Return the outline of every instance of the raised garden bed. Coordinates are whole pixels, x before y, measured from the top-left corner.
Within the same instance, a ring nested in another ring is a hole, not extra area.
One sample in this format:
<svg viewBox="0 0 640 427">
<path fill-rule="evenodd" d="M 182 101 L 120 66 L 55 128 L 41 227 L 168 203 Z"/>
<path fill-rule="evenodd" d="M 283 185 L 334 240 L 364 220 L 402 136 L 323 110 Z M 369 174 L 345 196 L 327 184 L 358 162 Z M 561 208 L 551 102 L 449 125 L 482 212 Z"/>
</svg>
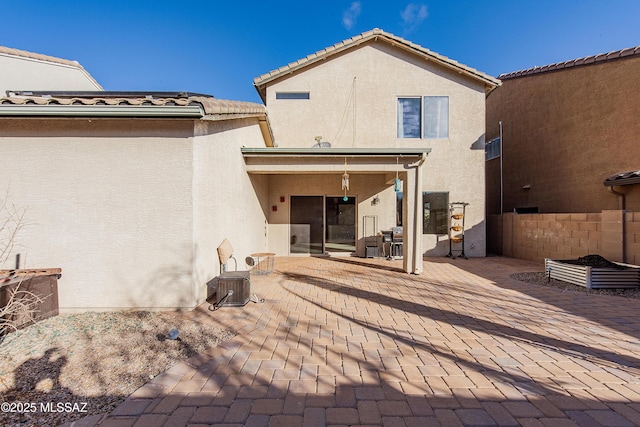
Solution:
<svg viewBox="0 0 640 427">
<path fill-rule="evenodd" d="M 549 278 L 563 281 L 591 289 L 601 289 L 634 288 L 640 286 L 640 267 L 634 265 L 612 262 L 598 255 L 589 255 L 581 258 L 568 260 L 552 260 L 548 258 L 545 259 L 545 270 Z"/>
</svg>

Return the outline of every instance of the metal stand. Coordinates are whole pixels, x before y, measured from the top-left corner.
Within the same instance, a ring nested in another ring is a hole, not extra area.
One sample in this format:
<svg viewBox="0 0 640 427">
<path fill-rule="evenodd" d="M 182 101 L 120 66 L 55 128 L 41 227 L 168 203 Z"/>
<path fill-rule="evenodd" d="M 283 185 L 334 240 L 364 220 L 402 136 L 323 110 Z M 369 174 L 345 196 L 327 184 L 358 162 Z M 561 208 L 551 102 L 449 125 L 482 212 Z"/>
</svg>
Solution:
<svg viewBox="0 0 640 427">
<path fill-rule="evenodd" d="M 465 226 L 464 225 L 466 206 L 469 204 L 465 202 L 453 202 L 449 204 L 450 215 L 449 218 L 449 252 L 446 256 L 455 259 L 454 252 L 467 259 L 465 254 L 464 241 Z M 456 249 L 452 246 L 454 245 L 460 245 L 460 247 Z"/>
</svg>

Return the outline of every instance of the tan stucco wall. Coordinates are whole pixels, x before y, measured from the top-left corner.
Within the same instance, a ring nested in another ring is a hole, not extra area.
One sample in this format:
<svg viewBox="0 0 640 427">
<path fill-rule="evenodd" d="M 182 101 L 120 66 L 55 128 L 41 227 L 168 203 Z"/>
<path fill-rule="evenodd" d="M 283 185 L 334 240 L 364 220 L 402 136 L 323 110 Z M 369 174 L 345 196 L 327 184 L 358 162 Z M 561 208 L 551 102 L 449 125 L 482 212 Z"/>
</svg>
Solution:
<svg viewBox="0 0 640 427">
<path fill-rule="evenodd" d="M 264 182 L 257 178 L 255 187 L 246 173 L 239 146 L 263 144 L 257 121 L 219 122 L 199 127 L 194 138 L 194 122 L 190 120 L 77 120 L 5 120 L 0 123 L 3 159 L 11 159 L 11 167 L 0 168 L 0 182 L 7 184 L 9 201 L 17 207 L 26 209 L 25 217 L 26 225 L 17 240 L 18 244 L 5 267 L 13 267 L 15 253 L 20 253 L 24 267 L 38 268 L 55 267 L 62 268 L 62 277 L 59 282 L 59 301 L 62 312 L 127 308 L 156 310 L 161 309 L 192 308 L 204 300 L 207 281 L 220 272 L 216 249 L 225 236 L 233 242 L 241 270 L 246 253 L 266 249 L 264 214 L 255 193 L 266 192 Z"/>
<path fill-rule="evenodd" d="M 84 69 L 67 65 L 0 53 L 0 97 L 4 97 L 7 90 L 82 90 L 91 91 L 102 90 L 102 88 Z"/>
<path fill-rule="evenodd" d="M 469 78 L 380 43 L 370 43 L 307 69 L 301 73 L 285 77 L 267 88 L 267 105 L 276 143 L 281 147 L 312 147 L 316 136 L 321 136 L 335 147 L 382 147 L 389 148 L 426 147 L 432 150 L 423 166 L 423 191 L 449 191 L 451 202 L 468 202 L 466 244 L 468 256 L 485 256 L 484 205 L 484 106 L 485 98 L 484 85 Z M 428 95 L 449 95 L 450 115 L 449 139 L 397 139 L 397 98 L 405 96 L 424 96 Z M 428 255 L 445 255 L 448 251 L 448 242 L 444 236 L 423 235 L 422 252 Z M 309 91 L 310 100 L 275 100 L 275 92 L 296 92 Z M 392 205 L 386 199 L 384 205 Z"/>
<path fill-rule="evenodd" d="M 503 156 L 504 212 L 510 212 L 517 207 L 537 206 L 541 213 L 599 212 L 603 210 L 620 209 L 618 197 L 610 193 L 603 184 L 604 179 L 615 173 L 637 170 L 640 153 L 640 122 L 637 115 L 640 110 L 640 56 L 627 58 L 504 80 L 502 86 L 493 91 L 487 98 L 487 134 L 489 139 L 499 136 L 499 121 L 503 122 Z M 499 213 L 500 178 L 499 159 L 488 161 L 487 173 L 489 208 L 488 213 Z M 627 193 L 627 209 L 640 211 L 640 186 L 633 185 L 615 189 Z M 530 190 L 522 190 L 524 185 L 530 185 Z"/>
<path fill-rule="evenodd" d="M 200 300 L 205 299 L 206 283 L 221 272 L 216 248 L 227 238 L 234 248 L 234 255 L 239 270 L 248 270 L 244 259 L 254 252 L 263 252 L 267 250 L 268 225 L 266 221 L 266 206 L 261 206 L 267 199 L 267 176 L 251 176 L 246 173 L 244 161 L 240 151 L 240 147 L 265 147 L 256 119 L 197 123 L 197 136 L 194 140 L 194 274 Z M 229 270 L 235 269 L 235 262 L 229 261 Z"/>
</svg>

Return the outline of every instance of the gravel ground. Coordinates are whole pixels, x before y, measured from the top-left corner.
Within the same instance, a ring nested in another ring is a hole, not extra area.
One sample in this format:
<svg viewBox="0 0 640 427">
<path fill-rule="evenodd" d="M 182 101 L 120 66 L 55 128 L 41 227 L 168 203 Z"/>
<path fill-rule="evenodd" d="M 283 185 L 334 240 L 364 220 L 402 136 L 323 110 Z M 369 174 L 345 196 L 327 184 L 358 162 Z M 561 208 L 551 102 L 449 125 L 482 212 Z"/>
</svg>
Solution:
<svg viewBox="0 0 640 427">
<path fill-rule="evenodd" d="M 165 371 L 176 363 L 233 337 L 232 333 L 223 330 L 211 324 L 199 324 L 173 313 L 118 312 L 114 313 L 89 313 L 56 316 L 8 335 L 0 342 L 0 403 L 4 403 L 0 416 L 0 426 L 54 426 L 86 416 L 110 412 L 128 396 L 155 376 Z M 180 331 L 177 340 L 166 339 L 172 329 Z"/>
<path fill-rule="evenodd" d="M 549 280 L 545 272 L 525 272 L 521 273 L 515 273 L 510 276 L 512 278 L 524 282 L 542 286 L 557 288 L 566 292 L 578 292 L 608 295 L 630 298 L 636 298 L 640 299 L 640 287 L 628 289 L 592 289 L 590 290 L 582 286 L 580 286 L 554 279 Z"/>
</svg>

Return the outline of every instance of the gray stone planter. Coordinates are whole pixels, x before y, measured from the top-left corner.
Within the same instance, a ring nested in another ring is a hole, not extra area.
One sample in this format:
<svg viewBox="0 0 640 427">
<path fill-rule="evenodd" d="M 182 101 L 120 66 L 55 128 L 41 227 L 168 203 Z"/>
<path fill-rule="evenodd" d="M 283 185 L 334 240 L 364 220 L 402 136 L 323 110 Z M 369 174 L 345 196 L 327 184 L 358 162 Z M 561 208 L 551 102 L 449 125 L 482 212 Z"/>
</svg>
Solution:
<svg viewBox="0 0 640 427">
<path fill-rule="evenodd" d="M 634 288 L 640 286 L 640 267 L 632 265 L 619 263 L 615 263 L 620 268 L 614 268 L 594 267 L 572 264 L 563 261 L 575 261 L 573 260 L 552 260 L 546 257 L 545 262 L 545 270 L 550 278 L 559 280 L 585 287 L 588 289 L 621 288 Z"/>
</svg>

